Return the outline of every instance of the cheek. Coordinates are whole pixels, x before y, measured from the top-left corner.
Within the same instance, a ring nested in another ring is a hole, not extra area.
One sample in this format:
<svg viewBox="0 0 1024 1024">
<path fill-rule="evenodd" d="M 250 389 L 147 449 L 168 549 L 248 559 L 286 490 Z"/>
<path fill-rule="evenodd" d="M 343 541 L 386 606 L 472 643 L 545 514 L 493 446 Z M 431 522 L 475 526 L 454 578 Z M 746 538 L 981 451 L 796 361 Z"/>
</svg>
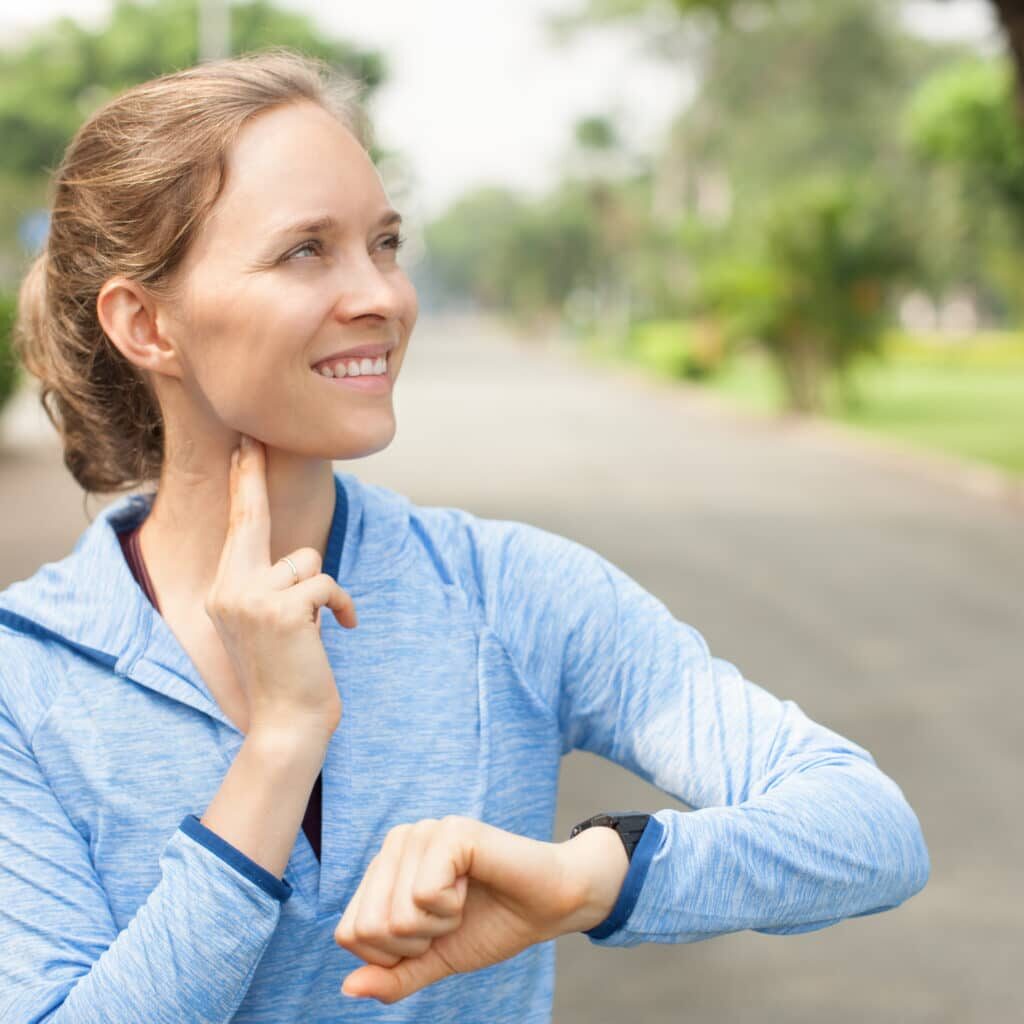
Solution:
<svg viewBox="0 0 1024 1024">
<path fill-rule="evenodd" d="M 401 317 L 406 327 L 410 332 L 415 323 L 418 315 L 418 295 L 415 288 L 409 279 L 405 276 L 402 300 L 402 312 Z"/>
<path fill-rule="evenodd" d="M 310 329 L 306 323 L 310 315 L 308 309 L 292 315 L 266 301 L 234 296 L 217 303 L 208 303 L 196 316 L 188 344 L 188 360 L 197 399 L 211 407 L 218 417 L 230 422 L 246 416 L 255 406 L 270 409 L 283 398 L 289 377 L 294 377 L 306 354 Z"/>
</svg>

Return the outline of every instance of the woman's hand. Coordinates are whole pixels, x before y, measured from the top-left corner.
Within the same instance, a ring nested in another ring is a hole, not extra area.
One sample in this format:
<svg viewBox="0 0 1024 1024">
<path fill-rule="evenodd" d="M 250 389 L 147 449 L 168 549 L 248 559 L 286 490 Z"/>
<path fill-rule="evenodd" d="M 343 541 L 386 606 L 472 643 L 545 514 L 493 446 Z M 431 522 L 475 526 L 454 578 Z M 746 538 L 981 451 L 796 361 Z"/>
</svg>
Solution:
<svg viewBox="0 0 1024 1024">
<path fill-rule="evenodd" d="M 325 728 L 330 736 L 340 722 L 341 698 L 320 636 L 319 615 L 321 606 L 328 605 L 341 626 L 353 628 L 358 624 L 351 596 L 328 574 L 321 572 L 322 557 L 314 547 L 299 548 L 288 553 L 298 572 L 298 581 L 285 561 L 270 563 L 271 524 L 266 484 L 265 449 L 261 443 L 243 435 L 242 444 L 233 456 L 229 473 L 229 524 L 216 575 L 204 606 L 220 637 L 246 695 L 249 707 L 249 730 L 299 722 Z"/>
<path fill-rule="evenodd" d="M 369 996 L 390 1004 L 454 973 L 474 971 L 512 957 L 529 946 L 596 925 L 610 913 L 629 866 L 620 838 L 611 829 L 593 828 L 564 843 L 548 843 L 511 833 L 468 817 L 450 816 L 393 827 L 373 860 L 334 932 L 335 942 L 368 962 L 347 976 L 341 991 L 349 996 Z"/>
</svg>

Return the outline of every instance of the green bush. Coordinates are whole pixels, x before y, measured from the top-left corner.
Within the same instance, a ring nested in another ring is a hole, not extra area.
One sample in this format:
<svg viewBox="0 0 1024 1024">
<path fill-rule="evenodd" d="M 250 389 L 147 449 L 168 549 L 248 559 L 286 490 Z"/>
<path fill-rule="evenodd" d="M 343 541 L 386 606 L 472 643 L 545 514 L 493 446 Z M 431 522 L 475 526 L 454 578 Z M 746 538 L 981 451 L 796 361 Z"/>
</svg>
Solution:
<svg viewBox="0 0 1024 1024">
<path fill-rule="evenodd" d="M 691 322 L 667 319 L 635 323 L 630 329 L 629 352 L 633 359 L 664 376 L 697 380 L 709 376 L 718 368 L 722 355 L 712 324 L 699 321 Z"/>
<path fill-rule="evenodd" d="M 14 358 L 11 342 L 11 337 L 16 311 L 16 297 L 12 294 L 0 294 L 0 411 L 4 407 L 16 390 L 20 379 L 19 370 Z"/>
</svg>

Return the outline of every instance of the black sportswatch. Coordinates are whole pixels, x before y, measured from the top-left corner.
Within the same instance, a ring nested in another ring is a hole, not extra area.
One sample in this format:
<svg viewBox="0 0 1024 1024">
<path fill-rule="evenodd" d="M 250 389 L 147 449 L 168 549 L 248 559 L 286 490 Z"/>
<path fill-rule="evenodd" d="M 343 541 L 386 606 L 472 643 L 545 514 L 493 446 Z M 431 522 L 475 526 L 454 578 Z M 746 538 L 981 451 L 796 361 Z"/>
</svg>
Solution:
<svg viewBox="0 0 1024 1024">
<path fill-rule="evenodd" d="M 650 814 L 634 812 L 607 812 L 597 814 L 575 825 L 570 834 L 570 839 L 586 829 L 595 826 L 605 826 L 613 828 L 618 834 L 623 843 L 629 860 L 631 861 L 634 850 L 642 835 L 651 816 Z"/>
</svg>

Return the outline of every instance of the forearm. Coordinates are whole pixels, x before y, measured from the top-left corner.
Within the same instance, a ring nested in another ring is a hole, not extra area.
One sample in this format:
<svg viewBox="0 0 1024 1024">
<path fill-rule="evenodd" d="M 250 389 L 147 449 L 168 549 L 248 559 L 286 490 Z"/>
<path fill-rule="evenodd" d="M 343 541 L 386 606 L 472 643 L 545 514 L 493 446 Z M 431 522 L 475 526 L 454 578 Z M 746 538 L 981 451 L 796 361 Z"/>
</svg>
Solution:
<svg viewBox="0 0 1024 1024">
<path fill-rule="evenodd" d="M 201 819 L 202 824 L 276 877 L 281 878 L 288 862 L 316 779 L 321 770 L 330 734 L 325 728 L 288 728 L 282 725 L 274 728 L 255 728 L 247 735 L 221 785 Z"/>
<path fill-rule="evenodd" d="M 600 942 L 604 945 L 627 946 L 643 942 L 691 942 L 746 928 L 779 935 L 816 930 L 847 918 L 891 909 L 918 891 L 928 878 L 929 860 L 917 820 L 895 784 L 867 762 L 852 759 L 846 764 L 822 765 L 794 775 L 774 789 L 736 806 L 710 807 L 690 813 L 663 811 L 657 814 L 665 828 L 628 923 Z"/>
<path fill-rule="evenodd" d="M 160 875 L 122 929 L 94 865 L 89 842 L 68 818 L 23 735 L 0 704 L 0 771 L 4 797 L 0 802 L 0 904 L 0 1021 L 46 1021 L 51 1024 L 136 1024 L 141 1019 L 226 1024 L 234 1019 L 258 964 L 272 938 L 290 890 L 281 880 L 255 879 L 196 838 L 192 826 L 202 828 L 192 812 L 174 829 L 166 822 L 167 842 L 137 851 L 157 864 Z M 133 868 L 149 878 L 152 865 L 140 863 Z M 138 879 L 120 880 L 118 884 L 136 886 Z"/>
</svg>

